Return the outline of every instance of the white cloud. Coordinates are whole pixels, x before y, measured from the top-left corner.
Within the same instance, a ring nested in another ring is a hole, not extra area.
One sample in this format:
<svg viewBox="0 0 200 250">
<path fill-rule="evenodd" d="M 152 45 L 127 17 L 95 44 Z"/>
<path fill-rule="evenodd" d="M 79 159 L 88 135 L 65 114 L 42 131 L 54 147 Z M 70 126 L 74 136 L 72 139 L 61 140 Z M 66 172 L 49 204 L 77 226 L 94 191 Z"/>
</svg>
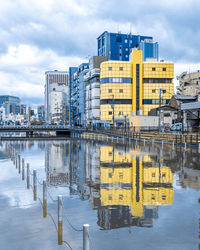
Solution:
<svg viewBox="0 0 200 250">
<path fill-rule="evenodd" d="M 175 62 L 175 76 L 179 72 L 183 72 L 187 64 L 194 65 L 198 70 L 200 58 L 199 43 L 200 35 L 198 31 L 200 22 L 198 16 L 200 8 L 200 3 L 196 0 L 187 1 L 183 0 L 172 1 L 167 0 L 159 1 L 155 0 L 151 1 L 144 0 L 136 2 L 126 0 L 122 2 L 118 0 L 113 1 L 97 0 L 93 1 L 75 0 L 8 0 L 2 2 L 0 8 L 0 90 L 1 94 L 9 94 L 16 95 L 26 100 L 30 97 L 30 102 L 43 102 L 44 92 L 44 72 L 48 70 L 67 70 L 69 66 L 77 66 L 82 62 L 87 61 L 86 57 L 95 55 L 97 51 L 96 46 L 96 39 L 103 31 L 107 30 L 113 32 L 120 30 L 124 33 L 130 32 L 137 34 L 154 36 L 154 40 L 159 42 L 161 58 Z"/>
</svg>

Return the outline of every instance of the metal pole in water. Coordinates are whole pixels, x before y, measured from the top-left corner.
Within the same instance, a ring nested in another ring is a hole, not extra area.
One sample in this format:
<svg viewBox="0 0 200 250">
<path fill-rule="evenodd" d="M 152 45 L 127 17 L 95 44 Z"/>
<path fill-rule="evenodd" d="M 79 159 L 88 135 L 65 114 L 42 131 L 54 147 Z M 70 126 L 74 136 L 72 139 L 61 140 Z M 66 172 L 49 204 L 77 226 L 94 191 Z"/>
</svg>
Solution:
<svg viewBox="0 0 200 250">
<path fill-rule="evenodd" d="M 37 176 L 37 171 L 35 170 L 33 170 L 33 198 L 35 202 L 37 199 L 37 182 L 36 177 L 37 179 L 36 174 Z"/>
<path fill-rule="evenodd" d="M 118 144 L 118 139 L 119 139 L 117 136 L 117 142 Z"/>
<path fill-rule="evenodd" d="M 15 166 L 16 162 L 16 158 L 17 157 L 13 156 L 13 163 Z"/>
<path fill-rule="evenodd" d="M 90 250 L 89 237 L 89 224 L 84 224 L 83 227 L 83 250 Z"/>
<path fill-rule="evenodd" d="M 58 195 L 58 245 L 62 245 L 62 195 Z"/>
<path fill-rule="evenodd" d="M 172 147 L 174 150 L 174 144 L 175 144 L 173 140 L 173 147 Z"/>
<path fill-rule="evenodd" d="M 184 147 L 186 151 L 187 148 L 187 143 L 184 143 Z"/>
<path fill-rule="evenodd" d="M 29 189 L 30 185 L 30 170 L 29 163 L 27 163 L 27 189 Z"/>
<path fill-rule="evenodd" d="M 43 182 L 43 217 L 46 218 L 47 216 L 47 187 L 45 179 Z"/>
<path fill-rule="evenodd" d="M 163 147 L 163 140 L 162 142 L 162 149 Z"/>
<path fill-rule="evenodd" d="M 19 175 L 21 171 L 21 157 L 22 156 L 18 155 L 18 171 Z"/>
<path fill-rule="evenodd" d="M 145 138 L 144 140 L 144 147 L 145 145 Z"/>
<path fill-rule="evenodd" d="M 16 164 L 16 170 L 18 167 L 18 156 L 17 154 L 15 158 L 16 160 L 15 159 Z"/>
<path fill-rule="evenodd" d="M 200 153 L 200 144 L 198 144 L 198 153 Z"/>
<path fill-rule="evenodd" d="M 22 180 L 24 180 L 24 158 L 22 158 Z"/>
</svg>

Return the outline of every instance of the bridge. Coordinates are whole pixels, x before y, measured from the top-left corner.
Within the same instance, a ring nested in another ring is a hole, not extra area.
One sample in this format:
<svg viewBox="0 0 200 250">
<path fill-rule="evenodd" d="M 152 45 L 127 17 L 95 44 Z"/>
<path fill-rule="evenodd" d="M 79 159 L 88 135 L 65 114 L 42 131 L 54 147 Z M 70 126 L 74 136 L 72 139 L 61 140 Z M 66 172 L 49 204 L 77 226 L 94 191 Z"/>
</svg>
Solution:
<svg viewBox="0 0 200 250">
<path fill-rule="evenodd" d="M 37 125 L 33 126 L 0 126 L 0 134 L 3 133 L 21 133 L 25 132 L 27 137 L 31 137 L 34 133 L 43 132 L 56 132 L 56 135 L 69 135 L 72 133 L 82 133 L 86 131 L 86 129 L 79 128 L 66 126 L 48 125 Z"/>
</svg>

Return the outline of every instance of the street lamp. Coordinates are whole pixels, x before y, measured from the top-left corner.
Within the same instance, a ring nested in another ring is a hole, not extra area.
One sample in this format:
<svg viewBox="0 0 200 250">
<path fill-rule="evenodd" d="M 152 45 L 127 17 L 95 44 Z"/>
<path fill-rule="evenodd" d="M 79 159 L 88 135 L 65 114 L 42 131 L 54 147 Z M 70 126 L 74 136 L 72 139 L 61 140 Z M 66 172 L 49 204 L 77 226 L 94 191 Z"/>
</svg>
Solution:
<svg viewBox="0 0 200 250">
<path fill-rule="evenodd" d="M 157 89 L 154 89 L 154 91 L 159 91 L 159 134 L 161 131 L 161 107 L 162 93 L 164 93 L 162 94 L 166 93 L 166 90 L 161 88 Z"/>
</svg>

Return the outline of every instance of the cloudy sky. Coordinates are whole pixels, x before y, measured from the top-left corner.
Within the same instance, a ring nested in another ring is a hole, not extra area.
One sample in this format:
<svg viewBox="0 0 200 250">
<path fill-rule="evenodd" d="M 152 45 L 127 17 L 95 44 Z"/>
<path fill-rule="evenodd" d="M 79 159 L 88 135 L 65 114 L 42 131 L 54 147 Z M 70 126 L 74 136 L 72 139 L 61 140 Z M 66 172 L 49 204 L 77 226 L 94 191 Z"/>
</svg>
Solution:
<svg viewBox="0 0 200 250">
<path fill-rule="evenodd" d="M 50 70 L 68 70 L 69 66 L 76 66 L 85 61 L 87 62 L 89 56 L 96 55 L 97 51 L 96 38 L 104 31 L 128 33 L 154 36 L 154 41 L 159 42 L 161 59 L 169 60 L 175 62 L 175 75 L 179 74 L 183 71 L 193 71 L 200 68 L 200 20 L 199 16 L 200 10 L 200 4 L 199 0 L 144 0 L 137 1 L 133 0 L 19 0 L 6 0 L 1 2 L 0 9 L 0 94 L 6 94 L 15 95 L 21 97 L 23 103 L 35 105 L 43 103 L 44 97 L 44 72 Z"/>
</svg>

